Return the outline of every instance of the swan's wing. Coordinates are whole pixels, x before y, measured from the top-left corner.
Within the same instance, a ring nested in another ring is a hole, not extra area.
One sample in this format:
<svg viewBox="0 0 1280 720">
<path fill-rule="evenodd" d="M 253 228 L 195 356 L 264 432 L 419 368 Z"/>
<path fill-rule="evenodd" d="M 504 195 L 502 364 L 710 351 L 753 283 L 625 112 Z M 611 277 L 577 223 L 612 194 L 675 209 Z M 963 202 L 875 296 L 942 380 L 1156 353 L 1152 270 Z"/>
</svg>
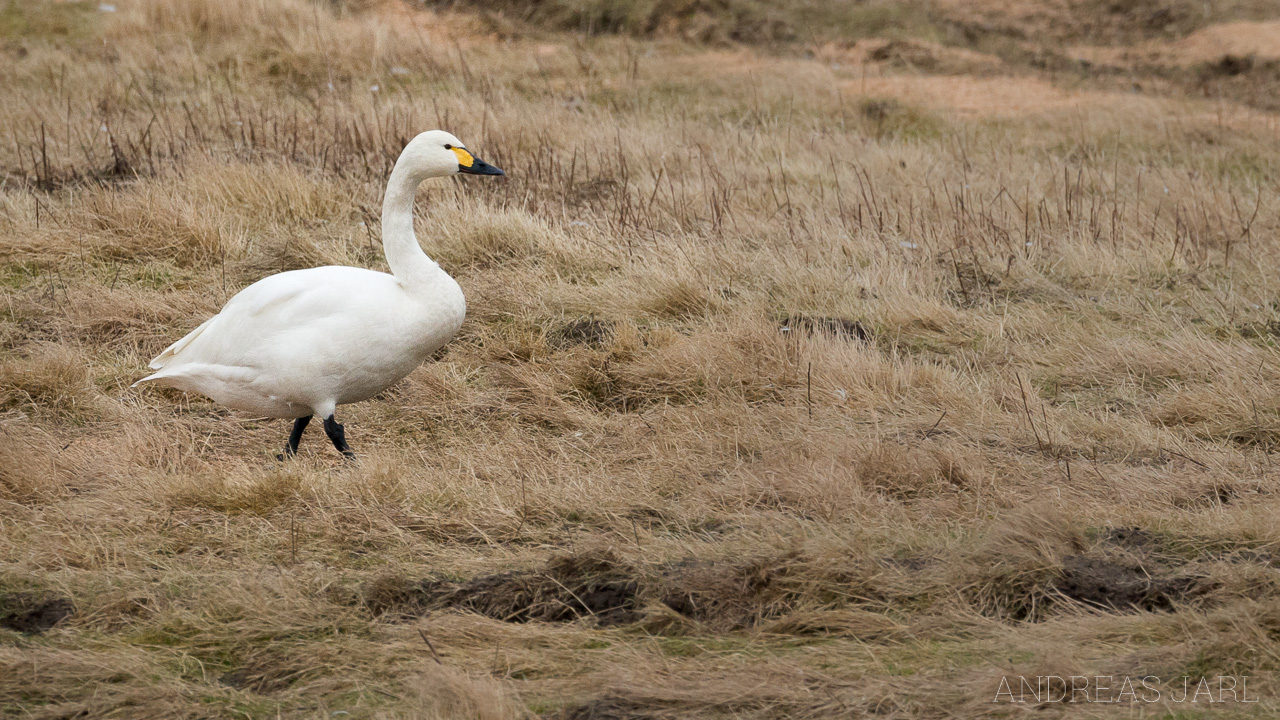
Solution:
<svg viewBox="0 0 1280 720">
<path fill-rule="evenodd" d="M 265 278 L 247 287 L 227 302 L 220 312 L 164 351 L 152 361 L 151 368 L 162 371 L 155 374 L 163 376 L 178 372 L 180 367 L 199 364 L 218 364 L 236 367 L 256 366 L 268 362 L 268 357 L 298 362 L 307 352 L 295 340 L 300 337 L 313 339 L 324 337 L 336 326 L 350 326 L 353 318 L 379 317 L 392 304 L 388 294 L 399 290 L 395 279 L 388 274 L 357 268 L 331 266 L 282 273 Z"/>
<path fill-rule="evenodd" d="M 151 369 L 158 371 L 176 360 L 186 359 L 180 355 L 213 325 L 237 324 L 243 318 L 258 316 L 271 311 L 287 308 L 293 300 L 315 286 L 299 270 L 271 276 L 251 285 L 232 297 L 218 314 L 208 319 L 192 331 L 165 349 L 148 364 Z"/>
<path fill-rule="evenodd" d="M 149 362 L 149 368 L 155 370 L 161 369 L 176 355 L 180 352 L 213 323 L 217 316 L 214 316 L 180 339 L 169 346 L 157 356 Z"/>
</svg>

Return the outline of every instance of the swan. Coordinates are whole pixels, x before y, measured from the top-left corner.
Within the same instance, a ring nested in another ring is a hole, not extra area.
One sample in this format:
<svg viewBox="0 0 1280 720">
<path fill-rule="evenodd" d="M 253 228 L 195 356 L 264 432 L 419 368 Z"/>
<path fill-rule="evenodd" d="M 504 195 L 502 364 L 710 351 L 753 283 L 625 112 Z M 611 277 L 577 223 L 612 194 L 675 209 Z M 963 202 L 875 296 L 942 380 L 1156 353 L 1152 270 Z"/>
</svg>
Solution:
<svg viewBox="0 0 1280 720">
<path fill-rule="evenodd" d="M 465 316 L 465 297 L 458 283 L 420 248 L 413 227 L 413 206 L 417 187 L 424 179 L 463 174 L 499 176 L 506 173 L 471 154 L 455 136 L 440 129 L 419 134 L 404 148 L 389 177 L 382 209 L 382 240 L 390 274 L 357 267 L 330 266 L 284 272 L 261 279 L 233 296 L 218 313 L 164 350 L 148 366 L 156 371 L 133 384 L 154 383 L 204 395 L 227 407 L 271 418 L 295 419 L 281 460 L 296 454 L 303 432 L 314 415 L 320 417 L 329 440 L 348 460 L 355 457 L 334 414 L 337 406 L 367 400 L 405 377 L 454 336 Z"/>
</svg>

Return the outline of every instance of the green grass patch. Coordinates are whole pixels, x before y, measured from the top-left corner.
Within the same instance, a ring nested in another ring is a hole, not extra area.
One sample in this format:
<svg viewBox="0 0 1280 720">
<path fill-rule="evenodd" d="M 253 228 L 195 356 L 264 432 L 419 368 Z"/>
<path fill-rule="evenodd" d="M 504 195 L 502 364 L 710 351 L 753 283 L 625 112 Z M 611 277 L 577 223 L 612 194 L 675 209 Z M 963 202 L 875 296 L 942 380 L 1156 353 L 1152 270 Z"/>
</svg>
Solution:
<svg viewBox="0 0 1280 720">
<path fill-rule="evenodd" d="M 23 289 L 41 277 L 46 269 L 37 263 L 29 261 L 21 261 L 0 265 L 0 286 L 16 290 Z"/>
</svg>

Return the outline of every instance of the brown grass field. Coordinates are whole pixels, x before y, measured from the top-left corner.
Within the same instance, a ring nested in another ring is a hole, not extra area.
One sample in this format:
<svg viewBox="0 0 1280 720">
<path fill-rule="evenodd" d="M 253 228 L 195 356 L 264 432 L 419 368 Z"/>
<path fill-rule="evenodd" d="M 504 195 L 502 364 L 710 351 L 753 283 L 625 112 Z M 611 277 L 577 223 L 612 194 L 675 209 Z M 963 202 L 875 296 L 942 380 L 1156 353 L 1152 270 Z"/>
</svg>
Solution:
<svg viewBox="0 0 1280 720">
<path fill-rule="evenodd" d="M 1280 711 L 1280 194 L 1280 6 L 1267 0 L 863 0 L 588 0 L 409 2 L 398 0 L 117 0 L 115 4 L 0 0 L 0 716 L 19 718 L 664 718 L 1275 717 Z M 360 461 L 345 463 L 313 425 L 296 460 L 276 462 L 289 423 L 249 418 L 173 390 L 129 388 L 151 358 L 251 282 L 280 270 L 336 263 L 384 269 L 377 215 L 390 166 L 409 137 L 440 126 L 508 174 L 425 183 L 417 199 L 419 240 L 466 290 L 470 312 L 459 336 L 431 362 L 376 400 L 338 410 Z M 1076 703 L 999 696 L 1002 679 L 1091 677 Z M 1213 682 L 1213 700 L 1181 697 L 1184 677 Z M 1154 687 L 1109 704 L 1127 677 Z"/>
</svg>

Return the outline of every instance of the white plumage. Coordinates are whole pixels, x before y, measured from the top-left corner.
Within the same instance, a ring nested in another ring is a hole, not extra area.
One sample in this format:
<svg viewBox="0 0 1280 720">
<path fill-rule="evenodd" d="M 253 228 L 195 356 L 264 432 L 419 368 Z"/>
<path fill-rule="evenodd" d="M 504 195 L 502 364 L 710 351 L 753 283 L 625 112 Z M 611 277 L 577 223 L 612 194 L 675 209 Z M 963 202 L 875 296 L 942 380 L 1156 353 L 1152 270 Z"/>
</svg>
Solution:
<svg viewBox="0 0 1280 720">
<path fill-rule="evenodd" d="M 459 284 L 421 250 L 413 230 L 413 201 L 417 186 L 423 179 L 457 174 L 502 175 L 502 171 L 472 156 L 455 137 L 442 130 L 419 134 L 405 148 L 391 173 L 382 210 L 383 245 L 392 274 L 352 267 L 334 266 L 284 272 L 264 278 L 236 294 L 219 313 L 164 350 L 149 365 L 156 372 L 134 383 L 153 382 L 208 396 L 224 406 L 266 417 L 298 419 L 285 453 L 292 454 L 310 416 L 319 414 L 334 445 L 349 456 L 341 426 L 332 418 L 336 406 L 368 399 L 406 376 L 456 333 L 465 316 L 465 300 Z"/>
</svg>

